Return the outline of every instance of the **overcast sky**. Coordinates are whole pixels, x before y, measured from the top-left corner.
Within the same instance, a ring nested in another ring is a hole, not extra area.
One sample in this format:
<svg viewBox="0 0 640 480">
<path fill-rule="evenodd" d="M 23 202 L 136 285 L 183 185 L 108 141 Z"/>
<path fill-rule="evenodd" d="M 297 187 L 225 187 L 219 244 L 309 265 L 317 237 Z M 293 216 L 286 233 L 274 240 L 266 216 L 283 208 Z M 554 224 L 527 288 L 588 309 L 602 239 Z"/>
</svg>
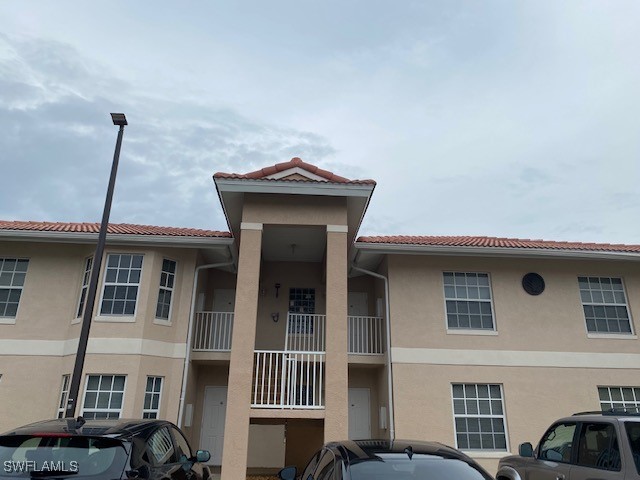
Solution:
<svg viewBox="0 0 640 480">
<path fill-rule="evenodd" d="M 252 1 L 33 1 L 0 1 L 0 220 L 100 221 L 117 132 L 108 112 L 124 112 L 128 117 L 110 222 L 227 229 L 211 177 L 216 171 L 244 173 L 296 157 L 349 178 L 372 178 L 378 182 L 360 234 L 479 235 L 640 244 L 640 1 L 477 1 Z"/>
</svg>

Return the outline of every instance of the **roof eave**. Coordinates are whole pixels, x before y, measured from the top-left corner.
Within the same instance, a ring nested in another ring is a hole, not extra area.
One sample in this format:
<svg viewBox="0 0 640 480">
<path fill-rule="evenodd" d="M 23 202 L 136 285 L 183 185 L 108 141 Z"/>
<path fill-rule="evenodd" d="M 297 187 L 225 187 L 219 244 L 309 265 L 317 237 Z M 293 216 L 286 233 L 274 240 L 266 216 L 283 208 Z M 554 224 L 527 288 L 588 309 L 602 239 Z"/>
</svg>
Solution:
<svg viewBox="0 0 640 480">
<path fill-rule="evenodd" d="M 419 255 L 423 254 L 436 255 L 470 256 L 499 257 L 544 258 L 589 259 L 600 260 L 621 260 L 640 261 L 640 253 L 633 252 L 584 250 L 506 247 L 453 246 L 423 245 L 390 244 L 361 242 L 355 242 L 355 247 L 364 252 L 374 254 L 390 254 L 390 253 Z"/>
<path fill-rule="evenodd" d="M 282 180 L 237 179 L 223 178 L 218 178 L 214 176 L 214 181 L 219 192 L 258 193 L 293 194 L 305 195 L 338 196 L 350 196 L 365 197 L 370 196 L 375 186 L 373 183 L 346 183 L 324 182 L 314 182 Z"/>
</svg>

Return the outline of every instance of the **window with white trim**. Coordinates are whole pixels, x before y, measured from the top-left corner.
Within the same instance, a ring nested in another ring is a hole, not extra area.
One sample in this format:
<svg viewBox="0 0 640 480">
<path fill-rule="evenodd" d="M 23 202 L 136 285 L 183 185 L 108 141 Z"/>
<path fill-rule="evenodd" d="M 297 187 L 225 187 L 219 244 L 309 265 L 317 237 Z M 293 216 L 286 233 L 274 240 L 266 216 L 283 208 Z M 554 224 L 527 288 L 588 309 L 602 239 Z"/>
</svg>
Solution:
<svg viewBox="0 0 640 480">
<path fill-rule="evenodd" d="M 452 384 L 452 395 L 457 448 L 464 450 L 474 450 L 507 451 L 507 444 L 506 423 L 503 405 L 502 385 L 498 384 Z"/>
<path fill-rule="evenodd" d="M 631 324 L 622 278 L 608 277 L 578 277 L 579 287 L 588 333 L 603 333 L 632 334 Z"/>
<path fill-rule="evenodd" d="M 160 285 L 156 311 L 156 318 L 165 320 L 169 320 L 174 286 L 176 267 L 176 262 L 168 259 L 163 259 L 162 269 L 160 281 Z"/>
<path fill-rule="evenodd" d="M 24 284 L 29 261 L 28 259 L 10 258 L 0 258 L 0 317 L 11 318 L 15 318 L 17 313 L 18 307 Z"/>
<path fill-rule="evenodd" d="M 622 386 L 602 386 L 598 388 L 598 392 L 602 411 L 621 410 L 630 410 L 634 412 L 640 413 L 640 387 Z"/>
<path fill-rule="evenodd" d="M 121 418 L 126 376 L 124 375 L 89 375 L 87 379 L 82 411 L 82 416 L 87 419 Z"/>
<path fill-rule="evenodd" d="M 78 318 L 82 316 L 84 312 L 84 308 L 86 300 L 86 297 L 90 280 L 92 265 L 93 261 L 93 257 L 88 257 L 85 262 L 82 285 L 77 309 L 76 318 Z"/>
<path fill-rule="evenodd" d="M 453 329 L 494 330 L 492 307 L 492 299 L 489 275 L 485 273 L 443 272 L 443 279 L 447 321 L 447 328 Z"/>
<path fill-rule="evenodd" d="M 148 376 L 147 378 L 142 418 L 147 419 L 157 419 L 159 416 L 160 402 L 163 377 L 154 377 Z"/>
<path fill-rule="evenodd" d="M 70 384 L 70 375 L 66 374 L 62 376 L 61 391 L 57 418 L 64 418 L 65 416 L 68 397 Z"/>
<path fill-rule="evenodd" d="M 143 255 L 131 254 L 108 254 L 107 261 L 100 315 L 135 315 L 137 296 L 140 283 L 143 259 Z"/>
</svg>

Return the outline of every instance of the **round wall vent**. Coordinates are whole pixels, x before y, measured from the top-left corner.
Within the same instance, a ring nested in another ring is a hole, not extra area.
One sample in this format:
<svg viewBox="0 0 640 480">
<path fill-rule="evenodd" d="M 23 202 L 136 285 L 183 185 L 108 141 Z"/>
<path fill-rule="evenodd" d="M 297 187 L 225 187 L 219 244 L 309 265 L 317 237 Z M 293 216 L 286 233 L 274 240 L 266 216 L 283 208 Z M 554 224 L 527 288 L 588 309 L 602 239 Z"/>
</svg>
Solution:
<svg viewBox="0 0 640 480">
<path fill-rule="evenodd" d="M 533 295 L 539 295 L 543 292 L 545 288 L 545 284 L 544 280 L 540 274 L 534 273 L 528 273 L 523 276 L 522 283 L 523 288 L 528 294 Z"/>
</svg>

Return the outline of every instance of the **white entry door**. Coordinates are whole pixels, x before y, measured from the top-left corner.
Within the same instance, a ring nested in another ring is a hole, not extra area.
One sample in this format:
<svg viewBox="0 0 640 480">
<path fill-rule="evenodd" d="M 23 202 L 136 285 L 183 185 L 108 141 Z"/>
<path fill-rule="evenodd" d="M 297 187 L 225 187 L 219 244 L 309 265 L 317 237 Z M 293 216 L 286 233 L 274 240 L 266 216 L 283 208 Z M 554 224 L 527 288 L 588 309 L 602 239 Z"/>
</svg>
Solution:
<svg viewBox="0 0 640 480">
<path fill-rule="evenodd" d="M 201 449 L 208 450 L 211 454 L 210 464 L 221 465 L 226 411 L 227 391 L 227 387 L 219 387 L 207 386 L 205 389 L 205 394 L 202 419 L 200 445 Z"/>
<path fill-rule="evenodd" d="M 367 388 L 349 388 L 348 392 L 349 404 L 349 439 L 367 439 L 371 437 L 371 425 L 370 402 L 370 390 Z"/>
<path fill-rule="evenodd" d="M 213 310 L 217 312 L 234 312 L 235 298 L 236 293 L 235 289 L 214 289 L 214 301 Z"/>
<path fill-rule="evenodd" d="M 366 292 L 348 292 L 348 316 L 368 316 L 368 298 Z"/>
</svg>

